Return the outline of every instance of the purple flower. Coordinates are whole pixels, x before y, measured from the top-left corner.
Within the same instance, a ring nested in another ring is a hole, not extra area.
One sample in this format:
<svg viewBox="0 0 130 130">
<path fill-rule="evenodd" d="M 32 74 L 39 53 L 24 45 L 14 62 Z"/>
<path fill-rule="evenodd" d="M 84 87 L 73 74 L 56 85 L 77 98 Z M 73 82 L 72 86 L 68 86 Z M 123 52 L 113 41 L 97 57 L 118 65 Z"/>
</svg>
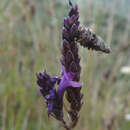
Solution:
<svg viewBox="0 0 130 130">
<path fill-rule="evenodd" d="M 37 75 L 37 83 L 40 87 L 39 92 L 42 94 L 46 101 L 48 116 L 52 115 L 53 116 L 58 120 L 59 120 L 63 123 L 64 127 L 68 130 L 75 127 L 78 121 L 79 116 L 79 112 L 82 106 L 83 102 L 82 103 L 83 94 L 81 94 L 81 90 L 82 84 L 80 81 L 80 74 L 81 70 L 80 63 L 80 58 L 78 54 L 78 44 L 76 43 L 80 43 L 81 46 L 98 51 L 100 51 L 108 53 L 110 52 L 110 49 L 105 45 L 103 40 L 99 37 L 94 34 L 93 32 L 88 29 L 84 28 L 81 27 L 79 19 L 79 14 L 78 7 L 75 3 L 75 5 L 72 4 L 71 0 L 69 0 L 70 10 L 67 16 L 64 20 L 64 25 L 62 29 L 62 44 L 61 51 L 62 55 L 61 59 L 62 71 L 61 78 L 57 77 L 53 77 L 49 75 L 45 72 L 39 73 Z M 67 111 L 71 120 L 70 124 L 69 125 L 64 121 L 63 116 L 63 99 L 64 93 L 66 90 L 66 98 L 68 101 L 70 105 L 68 106 L 71 108 L 67 109 L 70 111 Z M 56 83 L 58 86 L 57 90 L 55 87 Z"/>
<path fill-rule="evenodd" d="M 56 82 L 58 85 L 61 79 L 57 77 L 53 77 L 49 76 L 46 72 L 41 72 L 43 73 L 38 73 L 37 76 L 37 84 L 39 85 L 40 89 L 40 91 L 43 96 L 46 100 L 46 103 L 48 111 L 48 117 L 50 114 L 53 115 L 56 119 L 61 120 L 63 117 L 63 113 L 62 109 L 63 105 L 62 101 L 60 101 L 60 100 L 57 93 L 55 87 L 54 89 Z"/>
<path fill-rule="evenodd" d="M 48 116 L 51 115 L 55 117 L 56 119 L 61 120 L 62 120 L 63 116 L 63 109 L 62 111 L 63 105 L 63 98 L 65 90 L 69 87 L 76 88 L 80 88 L 82 85 L 82 83 L 80 82 L 73 81 L 74 76 L 75 78 L 76 73 L 72 72 L 66 72 L 65 68 L 66 67 L 62 66 L 62 72 L 63 70 L 62 74 L 63 74 L 62 78 L 54 77 L 49 76 L 46 72 L 38 73 L 37 76 L 37 84 L 39 85 L 40 89 L 39 89 L 41 93 L 46 100 L 47 107 L 48 111 Z M 58 85 L 58 89 L 56 92 L 55 86 L 56 82 L 59 86 Z"/>
<path fill-rule="evenodd" d="M 63 67 L 65 66 L 62 66 L 63 74 L 63 76 L 60 82 L 58 87 L 58 91 L 57 92 L 60 99 L 61 100 L 62 100 L 64 93 L 66 89 L 66 88 L 70 87 L 77 88 L 78 86 L 78 88 L 82 86 L 82 83 L 80 82 L 72 81 L 75 75 L 75 73 L 71 72 L 66 72 L 65 68 Z"/>
</svg>

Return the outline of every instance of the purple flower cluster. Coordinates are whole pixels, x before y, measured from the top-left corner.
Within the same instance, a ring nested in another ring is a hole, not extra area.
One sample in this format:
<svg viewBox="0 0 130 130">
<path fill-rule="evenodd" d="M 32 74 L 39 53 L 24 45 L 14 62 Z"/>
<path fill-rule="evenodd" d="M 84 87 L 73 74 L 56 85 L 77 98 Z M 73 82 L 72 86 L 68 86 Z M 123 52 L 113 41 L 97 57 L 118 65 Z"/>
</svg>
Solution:
<svg viewBox="0 0 130 130">
<path fill-rule="evenodd" d="M 55 84 L 57 83 L 58 85 L 61 79 L 56 77 L 52 77 L 50 76 L 45 72 L 41 73 L 38 73 L 37 76 L 37 84 L 39 85 L 40 89 L 40 91 L 43 96 L 46 100 L 46 102 L 48 110 L 48 117 L 50 114 L 53 115 L 56 119 L 61 120 L 63 118 L 63 114 L 62 107 L 63 105 L 58 96 L 57 92 L 55 88 Z"/>
<path fill-rule="evenodd" d="M 78 48 L 76 43 L 75 42 L 75 38 L 78 37 L 79 33 L 78 29 L 80 22 L 78 21 L 79 17 L 78 7 L 76 4 L 74 7 L 70 1 L 69 3 L 71 7 L 71 8 L 68 14 L 68 17 L 64 19 L 64 26 L 62 32 L 63 43 L 62 46 L 62 57 L 61 61 L 62 67 L 62 74 L 61 78 L 53 77 L 49 76 L 46 72 L 40 73 L 37 74 L 37 83 L 40 87 L 40 91 L 45 99 L 46 99 L 46 102 L 48 110 L 48 115 L 52 115 L 58 119 L 61 120 L 63 117 L 63 96 L 66 89 L 67 91 L 67 93 L 69 93 L 69 91 L 73 91 L 72 92 L 73 97 L 69 96 L 70 94 L 67 94 L 68 95 L 67 98 L 70 103 L 74 100 L 73 104 L 74 106 L 73 107 L 75 110 L 76 105 L 74 105 L 76 98 L 79 99 L 79 96 L 81 99 L 81 95 L 74 91 L 76 88 L 79 91 L 82 85 L 82 83 L 80 82 L 78 82 L 80 77 L 80 69 L 81 69 L 79 64 L 80 60 L 78 56 Z M 56 84 L 58 85 L 58 89 L 56 90 L 55 86 Z"/>
<path fill-rule="evenodd" d="M 48 115 L 53 115 L 56 119 L 61 120 L 63 119 L 63 113 L 62 109 L 63 105 L 63 96 L 65 91 L 67 87 L 71 86 L 74 87 L 78 87 L 82 86 L 82 83 L 78 82 L 72 81 L 73 76 L 74 78 L 74 73 L 68 73 L 66 72 L 64 67 L 62 67 L 63 71 L 63 75 L 62 78 L 53 77 L 49 76 L 46 72 L 40 73 L 37 74 L 37 84 L 39 85 L 40 89 L 40 91 L 43 96 L 46 100 L 46 102 L 48 110 Z M 59 86 L 58 85 L 58 89 L 56 92 L 55 86 L 56 82 Z"/>
<path fill-rule="evenodd" d="M 47 107 L 48 111 L 48 115 L 52 115 L 53 116 L 58 120 L 62 121 L 62 124 L 63 122 L 65 128 L 68 129 L 75 127 L 77 123 L 79 115 L 78 114 L 80 110 L 83 103 L 82 102 L 82 98 L 83 96 L 80 91 L 82 86 L 82 83 L 78 81 L 80 81 L 80 74 L 81 70 L 80 63 L 80 59 L 78 53 L 78 44 L 76 43 L 80 43 L 80 45 L 89 48 L 87 49 L 92 49 L 104 52 L 109 53 L 109 48 L 108 48 L 104 45 L 103 41 L 92 32 L 86 29 L 82 29 L 80 25 L 79 18 L 78 6 L 77 5 L 73 5 L 71 1 L 69 0 L 70 10 L 67 16 L 64 20 L 64 25 L 62 31 L 62 41 L 63 39 L 61 50 L 62 55 L 61 60 L 62 76 L 61 74 L 60 78 L 57 77 L 53 77 L 49 75 L 45 72 L 39 73 L 37 75 L 37 84 L 39 85 L 41 93 L 46 100 Z M 66 98 L 70 104 L 70 107 L 67 112 L 68 112 L 71 122 L 68 127 L 65 122 L 63 118 L 63 97 L 66 90 Z M 56 90 L 56 85 L 58 86 Z"/>
</svg>

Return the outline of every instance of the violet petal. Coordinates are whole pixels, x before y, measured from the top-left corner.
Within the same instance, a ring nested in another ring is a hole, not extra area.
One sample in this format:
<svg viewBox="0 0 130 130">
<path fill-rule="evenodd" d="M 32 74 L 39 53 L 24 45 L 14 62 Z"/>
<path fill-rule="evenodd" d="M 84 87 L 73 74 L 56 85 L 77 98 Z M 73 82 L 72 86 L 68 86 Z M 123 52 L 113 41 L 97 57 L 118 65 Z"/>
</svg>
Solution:
<svg viewBox="0 0 130 130">
<path fill-rule="evenodd" d="M 73 88 L 80 87 L 82 86 L 82 83 L 80 82 L 72 81 L 73 77 L 74 77 L 74 73 L 70 72 L 67 73 L 65 70 L 64 66 L 62 66 L 62 71 L 63 69 L 64 74 L 58 87 L 58 91 L 57 92 L 60 99 L 62 100 L 64 93 L 66 89 L 66 88 L 71 87 L 75 87 Z"/>
</svg>

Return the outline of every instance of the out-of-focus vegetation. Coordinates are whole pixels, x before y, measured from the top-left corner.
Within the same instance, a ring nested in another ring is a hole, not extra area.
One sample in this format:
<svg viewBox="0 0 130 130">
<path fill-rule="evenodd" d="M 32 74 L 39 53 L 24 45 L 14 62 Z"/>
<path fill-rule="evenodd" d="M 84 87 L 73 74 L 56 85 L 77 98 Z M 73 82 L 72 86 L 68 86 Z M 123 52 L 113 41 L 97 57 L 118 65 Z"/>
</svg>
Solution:
<svg viewBox="0 0 130 130">
<path fill-rule="evenodd" d="M 38 86 L 36 84 L 36 72 L 46 69 L 51 75 L 58 75 L 60 72 L 60 56 L 61 30 L 63 22 L 63 19 L 66 15 L 69 9 L 67 0 L 0 0 L 0 130 L 52 130 L 63 129 L 58 121 L 51 119 L 53 118 L 48 119 L 45 107 L 45 102 L 43 98 L 38 96 L 37 93 Z M 80 113 L 80 117 L 79 122 L 75 130 L 130 130 L 130 80 L 130 74 L 125 74 L 120 71 L 123 66 L 130 66 L 130 0 L 124 0 L 75 0 L 79 5 L 80 17 L 81 23 L 92 28 L 98 34 L 112 47 L 112 52 L 109 56 L 101 53 L 89 51 L 81 47 L 79 54 L 81 58 L 82 74 L 81 79 L 84 84 L 82 91 L 84 95 L 84 105 Z"/>
</svg>

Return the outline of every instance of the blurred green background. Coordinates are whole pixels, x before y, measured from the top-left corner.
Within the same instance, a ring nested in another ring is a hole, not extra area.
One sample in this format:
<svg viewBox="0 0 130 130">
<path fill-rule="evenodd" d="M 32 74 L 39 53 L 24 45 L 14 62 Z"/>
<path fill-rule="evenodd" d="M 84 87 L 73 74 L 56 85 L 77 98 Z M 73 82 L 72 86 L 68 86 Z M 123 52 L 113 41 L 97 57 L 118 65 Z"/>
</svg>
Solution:
<svg viewBox="0 0 130 130">
<path fill-rule="evenodd" d="M 0 130 L 63 130 L 59 122 L 52 118 L 48 119 L 45 106 L 45 101 L 42 97 L 37 95 L 38 87 L 36 83 L 36 72 L 38 72 L 46 69 L 49 74 L 58 76 L 61 70 L 60 65 L 60 59 L 61 55 L 60 51 L 61 39 L 61 32 L 63 24 L 63 19 L 67 14 L 69 8 L 67 0 L 0 0 Z M 76 2 L 79 6 L 80 18 L 81 24 L 91 27 L 99 35 L 112 47 L 112 53 L 108 55 L 97 52 L 89 51 L 81 47 L 79 49 L 79 54 L 81 58 L 82 73 L 81 74 L 81 80 L 84 84 L 82 89 L 84 104 L 80 112 L 80 118 L 77 126 L 74 130 L 130 130 L 130 55 L 130 0 L 73 0 L 74 4 Z"/>
</svg>

